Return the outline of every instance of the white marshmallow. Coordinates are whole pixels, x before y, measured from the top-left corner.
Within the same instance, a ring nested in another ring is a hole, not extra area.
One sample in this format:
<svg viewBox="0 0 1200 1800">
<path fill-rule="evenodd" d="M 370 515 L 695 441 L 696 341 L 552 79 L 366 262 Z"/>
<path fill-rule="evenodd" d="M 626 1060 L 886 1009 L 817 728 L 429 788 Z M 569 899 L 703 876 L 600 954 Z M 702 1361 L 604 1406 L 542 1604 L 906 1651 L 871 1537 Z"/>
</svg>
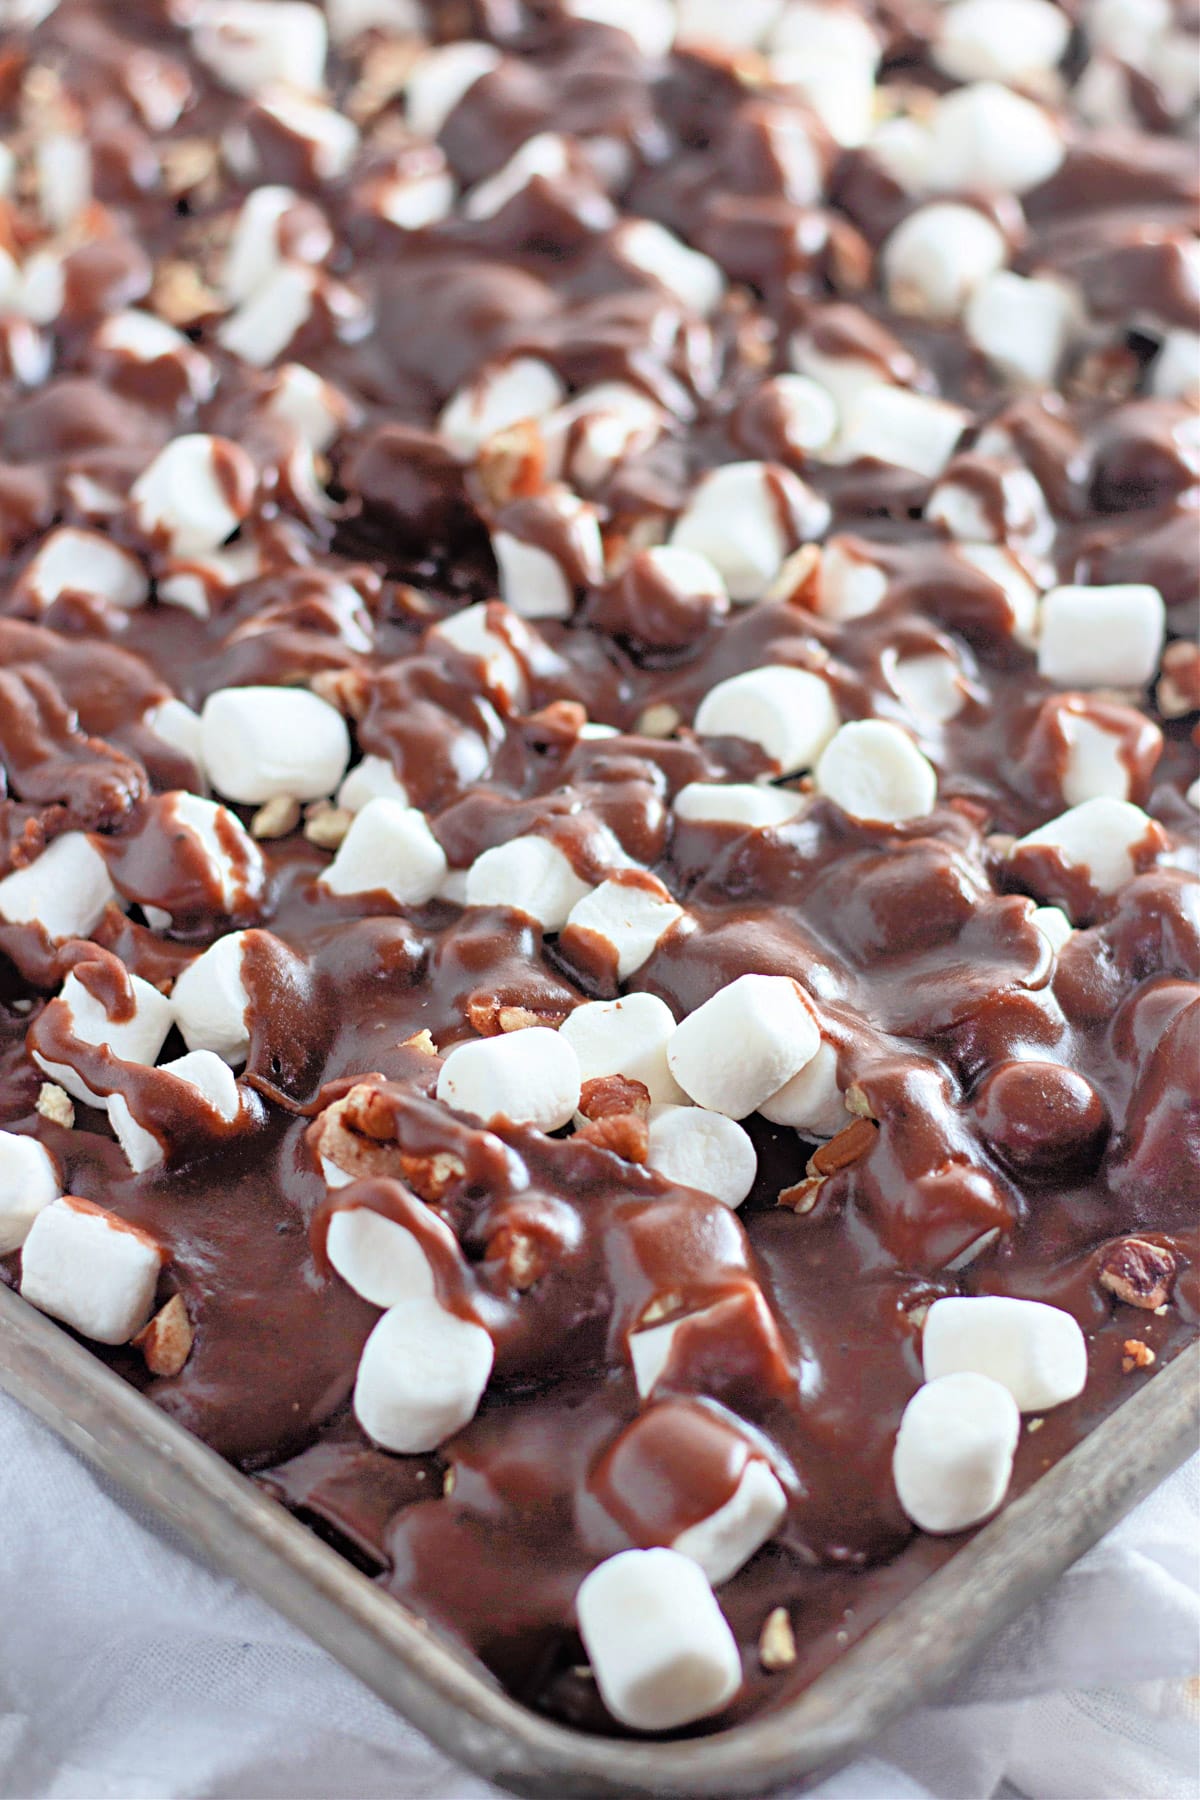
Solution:
<svg viewBox="0 0 1200 1800">
<path fill-rule="evenodd" d="M 1182 329 L 1176 329 L 1167 333 L 1151 367 L 1150 384 L 1154 396 L 1165 398 L 1193 398 L 1200 393 L 1200 334 Z"/>
<path fill-rule="evenodd" d="M 1061 687 L 1113 687 L 1123 689 L 1142 687 L 1151 681 L 1157 671 L 1165 633 L 1165 610 L 1161 593 L 1149 584 L 1121 584 L 1106 586 L 1061 586 L 1047 592 L 1041 605 L 1038 666 L 1041 676 Z"/>
<path fill-rule="evenodd" d="M 862 393 L 848 413 L 831 459 L 846 464 L 864 457 L 906 469 L 931 480 L 938 476 L 950 458 L 970 417 L 961 407 L 882 382 Z"/>
<path fill-rule="evenodd" d="M 978 283 L 967 302 L 964 314 L 964 328 L 969 339 L 1004 377 L 1015 383 L 1036 387 L 1052 387 L 1062 358 L 1080 320 L 1079 300 L 1064 284 L 1051 278 L 1027 277 L 999 268 Z"/>
<path fill-rule="evenodd" d="M 191 27 L 194 53 L 227 89 L 250 98 L 278 83 L 313 93 L 323 86 L 327 44 L 325 18 L 319 7 L 300 0 L 202 0 Z"/>
<path fill-rule="evenodd" d="M 86 137 L 59 132 L 52 132 L 38 139 L 34 152 L 39 208 L 42 218 L 53 233 L 66 232 L 84 212 L 91 202 L 93 190 L 93 168 L 91 147 Z"/>
<path fill-rule="evenodd" d="M 506 637 L 489 625 L 489 603 L 480 601 L 442 620 L 431 629 L 431 636 L 446 640 L 462 653 L 479 659 L 484 666 L 488 695 L 499 700 L 509 709 L 521 710 L 527 698 L 527 683 L 524 669 Z"/>
<path fill-rule="evenodd" d="M 758 744 L 785 776 L 811 767 L 838 728 L 838 712 L 828 683 L 811 672 L 782 665 L 771 665 L 743 672 L 717 684 L 701 701 L 694 718 L 695 729 L 700 736 L 742 738 Z"/>
<path fill-rule="evenodd" d="M 799 88 L 806 101 L 837 144 L 854 149 L 869 138 L 874 115 L 875 77 L 880 45 L 865 20 L 847 8 L 791 4 L 787 8 L 772 38 L 770 66 L 773 79 Z"/>
<path fill-rule="evenodd" d="M 65 303 L 66 279 L 63 265 L 66 252 L 61 248 L 45 248 L 35 251 L 27 257 L 20 272 L 19 286 L 10 303 L 34 324 L 48 325 L 56 321 Z"/>
<path fill-rule="evenodd" d="M 962 83 L 987 79 L 1016 84 L 1044 75 L 1060 62 L 1072 31 L 1068 16 L 1051 0 L 963 0 L 943 10 L 932 49 L 935 63 L 946 73 Z"/>
<path fill-rule="evenodd" d="M 1061 730 L 1067 745 L 1067 755 L 1062 778 L 1062 795 L 1069 807 L 1103 796 L 1125 801 L 1130 798 L 1130 771 L 1122 752 L 1123 741 L 1120 735 L 1082 715 L 1065 711 L 1060 716 Z"/>
<path fill-rule="evenodd" d="M 464 461 L 472 460 L 491 437 L 521 421 L 542 419 L 562 403 L 565 391 L 553 368 L 538 358 L 519 356 L 481 371 L 469 384 L 459 390 L 445 405 L 438 420 L 438 432 L 456 455 Z"/>
<path fill-rule="evenodd" d="M 258 577 L 264 569 L 257 545 L 250 539 L 239 539 L 215 553 L 170 559 L 161 569 L 157 580 L 156 597 L 160 603 L 177 606 L 201 619 L 208 619 L 212 615 L 214 598 L 230 594 L 235 587 Z"/>
<path fill-rule="evenodd" d="M 761 401 L 773 400 L 780 410 L 784 436 L 789 448 L 795 453 L 817 455 L 834 441 L 838 428 L 838 407 L 830 391 L 806 374 L 783 374 L 763 384 L 759 391 Z"/>
<path fill-rule="evenodd" d="M 700 42 L 732 49 L 754 48 L 762 44 L 784 10 L 784 0 L 742 0 L 738 6 L 731 7 L 722 0 L 676 0 L 677 24 L 677 42 Z"/>
<path fill-rule="evenodd" d="M 359 132 L 352 120 L 333 107 L 307 98 L 295 90 L 278 88 L 257 99 L 258 110 L 278 124 L 284 131 L 306 143 L 313 173 L 319 181 L 336 180 L 348 172 L 359 147 Z"/>
<path fill-rule="evenodd" d="M 354 1291 L 373 1305 L 388 1308 L 415 1299 L 432 1299 L 436 1290 L 430 1261 L 415 1234 L 396 1222 L 364 1206 L 335 1211 L 328 1224 L 326 1252 L 335 1271 Z M 348 1178 L 338 1170 L 339 1181 L 328 1185 L 343 1185 Z"/>
<path fill-rule="evenodd" d="M 223 806 L 185 791 L 177 791 L 165 797 L 161 823 L 165 832 L 190 839 L 195 851 L 203 858 L 224 910 L 231 913 L 240 909 L 267 877 L 261 852 L 235 815 Z"/>
<path fill-rule="evenodd" d="M 1044 846 L 1058 851 L 1066 863 L 1081 868 L 1101 895 L 1115 893 L 1134 875 L 1133 849 L 1145 839 L 1153 823 L 1147 814 L 1130 802 L 1100 796 L 1075 806 L 1020 839 L 1013 846 L 1014 853 L 1028 847 Z"/>
<path fill-rule="evenodd" d="M 702 1569 L 692 1559 L 672 1549 L 626 1550 L 604 1561 L 584 1579 L 575 1601 L 581 1635 L 602 1700 L 614 1718 L 634 1730 L 667 1731 L 721 1711 L 740 1690 L 742 1674 L 738 1647 Z"/>
<path fill-rule="evenodd" d="M 605 938 L 617 954 L 617 981 L 624 982 L 648 961 L 662 935 L 683 915 L 683 909 L 671 899 L 667 889 L 649 877 L 640 877 L 637 882 L 606 879 L 573 906 L 568 916 L 567 926 L 584 929 Z"/>
<path fill-rule="evenodd" d="M 930 124 L 933 142 L 932 183 L 943 191 L 986 191 L 1021 195 L 1052 177 L 1063 161 L 1065 150 L 1060 130 L 1046 110 L 997 82 L 983 81 L 952 91 L 937 102 Z"/>
<path fill-rule="evenodd" d="M 445 855 L 421 812 L 385 795 L 370 800 L 358 811 L 329 868 L 321 875 L 319 884 L 344 897 L 383 890 L 399 906 L 422 906 L 437 894 L 448 869 Z"/>
<path fill-rule="evenodd" d="M 337 45 L 349 43 L 366 31 L 376 29 L 400 36 L 418 36 L 423 29 L 425 21 L 421 0 L 326 0 L 326 12 L 331 36 Z"/>
<path fill-rule="evenodd" d="M 557 1131 L 571 1120 L 580 1102 L 581 1075 L 577 1055 L 569 1040 L 556 1030 L 534 1027 L 461 1044 L 451 1049 L 438 1074 L 437 1098 L 451 1108 L 489 1121 L 500 1117 L 547 1132 Z"/>
<path fill-rule="evenodd" d="M 1044 494 L 1032 472 L 1022 466 L 1000 467 L 995 468 L 993 494 L 998 503 L 999 518 L 994 518 L 974 487 L 951 474 L 937 484 L 925 504 L 924 515 L 928 521 L 940 524 L 956 541 L 997 542 L 1011 537 L 1020 540 L 1026 549 L 1046 549 L 1053 536 L 1053 526 L 1046 507 Z"/>
<path fill-rule="evenodd" d="M 887 578 L 883 570 L 861 553 L 838 538 L 832 538 L 823 547 L 819 576 L 819 610 L 830 619 L 841 622 L 867 615 L 882 605 L 887 589 Z"/>
<path fill-rule="evenodd" d="M 756 1457 L 749 1461 L 731 1498 L 713 1513 L 674 1538 L 672 1549 L 696 1561 L 714 1588 L 732 1577 L 777 1530 L 787 1513 L 787 1496 L 766 1462 Z"/>
<path fill-rule="evenodd" d="M 570 154 L 567 140 L 555 132 L 543 132 L 527 139 L 500 170 L 471 190 L 464 199 L 462 210 L 467 219 L 481 221 L 495 217 L 535 179 L 555 182 L 568 173 L 570 166 Z"/>
<path fill-rule="evenodd" d="M 60 527 L 47 536 L 21 577 L 21 587 L 42 609 L 50 606 L 64 594 L 79 593 L 100 598 L 121 609 L 131 610 L 143 605 L 149 594 L 149 581 L 139 560 L 129 551 L 100 534 L 72 527 Z"/>
<path fill-rule="evenodd" d="M 436 138 L 451 113 L 476 82 L 499 67 L 502 60 L 500 53 L 488 43 L 466 40 L 431 49 L 417 60 L 409 74 L 405 89 L 407 120 L 413 131 L 424 137 Z"/>
<path fill-rule="evenodd" d="M 1085 28 L 1089 42 L 1104 47 L 1138 67 L 1148 41 L 1169 29 L 1172 16 L 1171 0 L 1088 0 L 1085 10 Z"/>
<path fill-rule="evenodd" d="M 291 262 L 280 265 L 252 295 L 221 323 L 216 334 L 218 342 L 230 354 L 253 367 L 266 368 L 286 350 L 311 315 L 318 278 L 312 269 Z"/>
<path fill-rule="evenodd" d="M 68 1010 L 70 1034 L 86 1045 L 107 1047 L 116 1060 L 153 1066 L 172 1023 L 172 1005 L 158 990 L 136 975 L 129 976 L 135 1006 L 131 1018 L 113 1021 L 72 970 L 65 979 L 57 1000 Z M 32 1056 L 41 1069 L 75 1098 L 102 1109 L 108 1105 L 106 1100 L 92 1091 L 72 1067 L 49 1060 L 35 1049 Z"/>
<path fill-rule="evenodd" d="M 283 421 L 294 429 L 301 441 L 316 454 L 325 453 L 354 414 L 354 408 L 343 393 L 311 369 L 294 362 L 283 365 L 277 372 L 265 409 L 270 416 Z"/>
<path fill-rule="evenodd" d="M 0 1256 L 7 1256 L 22 1246 L 35 1219 L 41 1211 L 59 1197 L 62 1191 L 58 1168 L 54 1158 L 36 1138 L 0 1130 Z"/>
<path fill-rule="evenodd" d="M 117 898 L 106 863 L 85 834 L 73 831 L 53 840 L 34 862 L 0 879 L 0 918 L 11 924 L 38 924 L 53 943 L 91 936 L 109 903 Z"/>
<path fill-rule="evenodd" d="M 656 280 L 683 304 L 701 315 L 707 315 L 719 305 L 725 291 L 725 279 L 719 265 L 706 255 L 690 248 L 664 226 L 650 219 L 634 219 L 621 224 L 612 235 L 613 248 L 622 261 Z"/>
<path fill-rule="evenodd" d="M 760 462 L 737 462 L 713 469 L 702 478 L 672 530 L 670 544 L 702 554 L 718 569 L 734 602 L 756 601 L 775 578 L 792 545 L 783 521 L 786 510 L 779 487 L 795 486 L 802 508 L 809 497 L 802 484 Z M 814 509 L 814 528 L 820 529 L 828 514 L 819 522 Z"/>
<path fill-rule="evenodd" d="M 796 983 L 788 977 L 747 973 L 720 989 L 678 1025 L 668 1047 L 668 1064 L 675 1079 L 696 1104 L 736 1119 L 744 1118 L 783 1086 L 817 1053 L 821 1038 L 811 1007 Z"/>
<path fill-rule="evenodd" d="M 655 59 L 666 54 L 674 38 L 676 22 L 673 0 L 567 0 L 566 10 L 574 17 L 601 23 L 626 31 L 644 57 Z"/>
<path fill-rule="evenodd" d="M 799 1072 L 759 1106 L 759 1113 L 771 1122 L 789 1127 L 812 1139 L 828 1139 L 851 1122 L 838 1081 L 836 1052 L 828 1040 L 822 1039 L 818 1050 Z"/>
<path fill-rule="evenodd" d="M 237 528 L 247 515 L 254 485 L 254 469 L 245 451 L 227 440 L 193 432 L 171 440 L 140 475 L 130 491 L 138 524 L 147 535 L 163 534 L 171 551 L 178 556 L 200 556 L 218 548 Z M 222 464 L 232 478 L 222 480 Z"/>
<path fill-rule="evenodd" d="M 137 309 L 127 309 L 104 318 L 96 333 L 95 342 L 99 348 L 122 355 L 142 365 L 169 356 L 182 367 L 188 377 L 188 386 L 193 398 L 203 400 L 211 396 L 215 378 L 211 362 L 185 335 L 153 314 Z"/>
<path fill-rule="evenodd" d="M 1032 909 L 1029 915 L 1030 922 L 1036 927 L 1049 944 L 1053 952 L 1057 954 L 1072 934 L 1073 927 L 1066 913 L 1056 906 L 1037 906 Z"/>
<path fill-rule="evenodd" d="M 1007 1493 L 1020 1426 L 1019 1412 L 1007 1388 L 979 1373 L 948 1374 L 919 1388 L 904 1410 L 893 1456 L 893 1477 L 902 1509 L 919 1529 L 936 1535 L 960 1532 L 993 1514 Z"/>
<path fill-rule="evenodd" d="M 962 313 L 972 293 L 1007 261 L 1007 247 L 1001 230 L 977 208 L 953 202 L 934 202 L 912 211 L 891 233 L 882 250 L 882 269 L 890 302 L 902 313 L 939 321 L 952 321 Z"/>
<path fill-rule="evenodd" d="M 277 184 L 259 185 L 249 193 L 239 209 L 224 260 L 221 285 L 223 296 L 230 304 L 237 305 L 249 300 L 278 270 L 284 259 L 280 227 L 287 214 L 300 203 L 300 197 L 293 188 Z M 330 240 L 321 245 L 321 254 L 328 249 Z"/>
<path fill-rule="evenodd" d="M 569 1013 L 559 1032 L 575 1051 L 582 1081 L 618 1074 L 645 1084 L 653 1103 L 683 1102 L 685 1097 L 667 1065 L 667 1045 L 675 1029 L 675 1017 L 664 1001 L 653 994 L 638 992 L 610 1001 L 585 1002 Z"/>
<path fill-rule="evenodd" d="M 406 789 L 397 777 L 389 759 L 375 755 L 366 755 L 345 777 L 337 790 L 336 806 L 357 815 L 371 800 L 382 797 L 391 799 L 406 807 L 410 805 Z"/>
<path fill-rule="evenodd" d="M 932 166 L 935 152 L 932 134 L 924 121 L 905 115 L 896 115 L 882 119 L 869 133 L 868 146 L 871 161 L 880 167 L 905 193 L 915 196 L 927 192 L 932 185 Z"/>
<path fill-rule="evenodd" d="M 940 652 L 930 652 L 896 660 L 890 669 L 888 678 L 891 686 L 910 712 L 920 719 L 945 723 L 957 716 L 966 701 L 961 669 L 953 656 Z"/>
<path fill-rule="evenodd" d="M 796 332 L 789 341 L 789 358 L 793 367 L 830 393 L 840 416 L 850 409 L 862 391 L 887 379 L 887 373 L 881 364 L 865 357 L 827 354 L 816 347 L 806 333 Z"/>
<path fill-rule="evenodd" d="M 453 211 L 456 193 L 453 177 L 446 168 L 437 168 L 420 174 L 412 173 L 374 184 L 369 191 L 371 208 L 381 217 L 402 229 L 416 231 L 446 219 Z"/>
<path fill-rule="evenodd" d="M 903 729 L 888 721 L 862 720 L 842 725 L 822 754 L 816 769 L 817 790 L 858 821 L 891 825 L 931 813 L 937 798 L 937 772 Z"/>
<path fill-rule="evenodd" d="M 211 1051 L 199 1050 L 160 1066 L 159 1073 L 175 1077 L 197 1091 L 216 1117 L 228 1123 L 237 1118 L 242 1102 L 234 1077 L 228 1066 Z M 157 1135 L 138 1121 L 124 1096 L 115 1093 L 108 1099 L 108 1116 L 114 1133 L 135 1175 L 142 1173 L 163 1163 L 167 1148 Z"/>
<path fill-rule="evenodd" d="M 985 1376 L 1007 1388 L 1021 1413 L 1040 1413 L 1079 1396 L 1086 1383 L 1088 1369 L 1086 1340 L 1074 1316 L 1060 1308 L 1031 1300 L 994 1295 L 940 1298 L 930 1307 L 923 1326 L 922 1353 L 926 1381 L 964 1372 Z"/>
<path fill-rule="evenodd" d="M 489 849 L 476 858 L 467 874 L 467 905 L 472 906 L 507 906 L 522 911 L 535 920 L 545 932 L 561 931 L 574 907 L 591 891 L 591 885 L 580 878 L 563 852 L 547 838 L 526 834 Z"/>
<path fill-rule="evenodd" d="M 277 795 L 305 801 L 328 797 L 337 789 L 349 761 L 350 743 L 345 721 L 334 707 L 304 688 L 252 686 L 222 689 L 210 694 L 202 709 L 204 763 L 214 787 L 224 796 L 239 803 L 259 804 Z"/>
<path fill-rule="evenodd" d="M 662 1104 L 651 1107 L 648 1124 L 647 1165 L 675 1184 L 709 1194 L 731 1209 L 737 1209 L 749 1194 L 757 1174 L 757 1154 L 748 1133 L 734 1119 L 698 1106 Z"/>
<path fill-rule="evenodd" d="M 386 1310 L 368 1337 L 361 1356 L 354 1392 L 354 1412 L 365 1433 L 383 1448 L 397 1453 L 418 1454 L 435 1449 L 473 1419 L 491 1372 L 495 1352 L 485 1329 L 446 1310 L 433 1297 L 416 1297 Z"/>
<path fill-rule="evenodd" d="M 576 485 L 591 489 L 601 484 L 624 458 L 651 448 L 661 434 L 666 420 L 665 411 L 644 393 L 625 382 L 613 381 L 599 383 L 582 391 L 540 423 L 542 436 L 548 448 L 548 460 Z"/>
<path fill-rule="evenodd" d="M 674 811 L 680 819 L 690 822 L 728 823 L 751 829 L 773 828 L 789 822 L 800 816 L 805 807 L 804 796 L 789 790 L 754 784 L 693 782 L 685 785 L 675 797 Z"/>
<path fill-rule="evenodd" d="M 1007 548 L 986 544 L 962 544 L 957 546 L 956 555 L 1002 590 L 1010 608 L 1012 634 L 1017 641 L 1031 648 L 1036 636 L 1038 616 L 1038 591 L 1017 558 Z"/>
<path fill-rule="evenodd" d="M 245 1062 L 251 1041 L 247 1015 L 251 999 L 241 976 L 245 935 L 241 930 L 219 938 L 178 976 L 170 998 L 174 1019 L 190 1051 L 211 1050 L 233 1067 Z"/>
<path fill-rule="evenodd" d="M 28 1302 L 95 1341 L 113 1345 L 126 1343 L 150 1317 L 163 1256 L 162 1250 L 149 1235 L 85 1201 L 68 1196 L 55 1200 L 35 1217 L 22 1251 L 21 1294 Z"/>
<path fill-rule="evenodd" d="M 559 561 L 549 552 L 506 531 L 496 531 L 491 539 L 498 566 L 500 597 L 520 618 L 570 618 L 574 608 L 574 587 Z M 573 495 L 561 495 L 555 508 L 570 526 L 577 554 L 582 562 L 584 580 L 590 584 L 602 580 L 604 571 L 604 552 L 596 509 Z"/>
</svg>

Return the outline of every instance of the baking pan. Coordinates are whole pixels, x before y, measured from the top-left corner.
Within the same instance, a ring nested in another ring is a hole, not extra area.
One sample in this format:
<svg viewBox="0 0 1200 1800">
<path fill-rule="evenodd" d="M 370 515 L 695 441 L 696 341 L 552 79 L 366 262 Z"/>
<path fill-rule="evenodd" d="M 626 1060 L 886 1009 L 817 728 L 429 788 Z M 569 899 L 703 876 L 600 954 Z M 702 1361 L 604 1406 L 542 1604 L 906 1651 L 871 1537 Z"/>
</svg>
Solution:
<svg viewBox="0 0 1200 1800">
<path fill-rule="evenodd" d="M 1186 1348 L 792 1701 L 731 1730 L 676 1742 L 615 1740 L 583 1735 L 539 1716 L 514 1701 L 483 1671 L 72 1339 L 10 1291 L 0 1286 L 0 1384 L 89 1459 L 307 1633 L 452 1756 L 517 1793 L 565 1800 L 565 1796 L 728 1796 L 760 1794 L 845 1759 L 869 1741 L 892 1717 L 943 1688 L 979 1647 L 1194 1449 L 1200 1429 L 1200 1343 Z"/>
</svg>

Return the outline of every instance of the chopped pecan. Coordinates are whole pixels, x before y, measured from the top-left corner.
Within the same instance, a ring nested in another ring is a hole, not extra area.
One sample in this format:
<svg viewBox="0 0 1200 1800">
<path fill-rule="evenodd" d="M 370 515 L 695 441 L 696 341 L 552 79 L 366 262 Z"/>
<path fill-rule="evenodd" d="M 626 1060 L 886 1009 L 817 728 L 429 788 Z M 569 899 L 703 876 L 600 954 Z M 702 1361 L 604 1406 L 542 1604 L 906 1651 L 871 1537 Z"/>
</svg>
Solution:
<svg viewBox="0 0 1200 1800">
<path fill-rule="evenodd" d="M 190 1355 L 194 1339 L 194 1331 L 182 1296 L 175 1293 L 132 1340 L 133 1346 L 141 1350 L 148 1370 L 153 1374 L 161 1376 L 175 1376 L 182 1370 Z"/>
<path fill-rule="evenodd" d="M 610 1113 L 590 1120 L 575 1134 L 577 1139 L 591 1143 L 632 1162 L 645 1163 L 648 1155 L 648 1126 L 645 1119 L 632 1112 Z"/>
<path fill-rule="evenodd" d="M 777 1606 L 768 1614 L 761 1631 L 758 1644 L 759 1661 L 766 1672 L 775 1672 L 792 1666 L 798 1658 L 794 1633 L 787 1607 Z"/>
<path fill-rule="evenodd" d="M 1142 1340 L 1131 1339 L 1124 1341 L 1123 1348 L 1122 1369 L 1126 1374 L 1139 1370 L 1149 1369 L 1156 1361 L 1156 1355 L 1153 1349 Z"/>
<path fill-rule="evenodd" d="M 393 1140 L 394 1120 L 385 1100 L 365 1082 L 326 1109 L 319 1120 L 315 1136 L 315 1148 L 318 1158 L 331 1164 L 353 1180 L 374 1177 L 388 1177 L 402 1180 L 427 1204 L 441 1199 L 454 1183 L 462 1179 L 466 1171 L 462 1159 L 451 1151 L 411 1153 Z"/>
<path fill-rule="evenodd" d="M 438 1053 L 437 1047 L 428 1028 L 424 1028 L 403 1041 L 401 1048 L 410 1048 L 423 1054 L 436 1057 Z"/>
<path fill-rule="evenodd" d="M 1176 1259 L 1171 1251 L 1144 1239 L 1129 1237 L 1117 1241 L 1105 1251 L 1098 1275 L 1099 1284 L 1125 1303 L 1149 1311 L 1155 1311 L 1167 1303 L 1176 1271 Z"/>
<path fill-rule="evenodd" d="M 824 1145 L 820 1146 L 810 1159 L 807 1167 L 809 1176 L 829 1176 L 854 1164 L 869 1152 L 875 1141 L 878 1129 L 874 1121 L 866 1117 L 858 1117 Z"/>
<path fill-rule="evenodd" d="M 299 800 L 287 795 L 275 795 L 261 806 L 251 819 L 250 827 L 251 835 L 260 840 L 271 840 L 287 836 L 300 823 L 301 811 Z"/>
<path fill-rule="evenodd" d="M 638 719 L 636 730 L 643 736 L 659 739 L 665 739 L 671 737 L 681 724 L 681 715 L 677 708 L 667 703 L 655 703 L 646 708 Z"/>
<path fill-rule="evenodd" d="M 488 1260 L 500 1260 L 507 1284 L 518 1292 L 527 1292 L 545 1272 L 548 1265 L 547 1247 L 535 1237 L 512 1226 L 503 1225 L 489 1243 Z"/>
<path fill-rule="evenodd" d="M 810 1176 L 779 1192 L 776 1204 L 801 1215 L 806 1214 L 814 1208 L 826 1178 L 822 1176 Z"/>
<path fill-rule="evenodd" d="M 335 806 L 329 800 L 322 800 L 313 803 L 305 809 L 304 838 L 320 849 L 336 850 L 344 840 L 353 822 L 353 814 L 347 809 Z"/>
<path fill-rule="evenodd" d="M 1200 710 L 1200 645 L 1180 639 L 1168 645 L 1163 653 L 1160 678 L 1157 689 L 1157 704 L 1160 715 L 1165 718 L 1180 718 Z"/>
<path fill-rule="evenodd" d="M 75 1123 L 75 1111 L 73 1103 L 64 1089 L 56 1084 L 44 1081 L 40 1087 L 35 1108 L 38 1114 L 53 1123 L 71 1129 Z"/>
<path fill-rule="evenodd" d="M 643 1119 L 647 1118 L 651 1102 L 649 1090 L 642 1082 L 616 1074 L 586 1080 L 582 1083 L 579 1111 L 590 1121 L 616 1114 L 632 1114 Z"/>
<path fill-rule="evenodd" d="M 370 686 L 368 677 L 361 670 L 342 668 L 319 671 L 312 676 L 308 683 L 310 690 L 348 718 L 362 720 L 370 702 Z"/>
<path fill-rule="evenodd" d="M 487 1037 L 535 1027 L 558 1028 L 567 1015 L 568 1007 L 551 1002 L 538 1009 L 522 1004 L 506 1001 L 494 994 L 476 993 L 469 997 L 466 1004 L 467 1021 L 480 1036 Z"/>
<path fill-rule="evenodd" d="M 850 1084 L 844 1095 L 844 1103 L 846 1110 L 857 1117 L 868 1119 L 874 1118 L 869 1099 L 860 1084 L 855 1082 Z"/>
<path fill-rule="evenodd" d="M 501 506 L 511 501 L 536 495 L 545 485 L 547 469 L 547 451 L 543 434 L 534 420 L 522 420 L 497 432 L 482 445 L 477 460 L 477 472 L 486 496 L 493 506 Z"/>
</svg>

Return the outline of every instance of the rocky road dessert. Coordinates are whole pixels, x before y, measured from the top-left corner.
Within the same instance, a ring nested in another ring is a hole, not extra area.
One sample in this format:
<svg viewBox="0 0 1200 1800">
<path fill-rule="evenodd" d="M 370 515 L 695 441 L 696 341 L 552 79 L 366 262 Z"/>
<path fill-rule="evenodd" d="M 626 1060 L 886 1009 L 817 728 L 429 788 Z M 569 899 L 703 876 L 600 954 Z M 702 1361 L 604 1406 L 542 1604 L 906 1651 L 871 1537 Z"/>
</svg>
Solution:
<svg viewBox="0 0 1200 1800">
<path fill-rule="evenodd" d="M 0 711 L 0 1274 L 538 1708 L 589 1728 L 654 1731 L 739 1718 L 794 1691 L 1196 1333 L 1200 1146 L 1195 612 L 1200 468 L 1195 7 L 1158 0 L 884 0 L 855 7 L 809 0 L 328 0 L 6 0 L 3 47 Z"/>
</svg>

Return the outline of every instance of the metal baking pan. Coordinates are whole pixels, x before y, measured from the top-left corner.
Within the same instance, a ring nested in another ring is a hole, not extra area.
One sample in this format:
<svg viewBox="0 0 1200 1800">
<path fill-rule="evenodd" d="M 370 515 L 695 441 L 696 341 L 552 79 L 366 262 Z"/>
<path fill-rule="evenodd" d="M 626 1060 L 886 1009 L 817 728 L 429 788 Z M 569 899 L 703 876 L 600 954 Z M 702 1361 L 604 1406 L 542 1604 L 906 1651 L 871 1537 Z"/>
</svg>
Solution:
<svg viewBox="0 0 1200 1800">
<path fill-rule="evenodd" d="M 568 1796 L 672 1797 L 757 1795 L 853 1756 L 894 1716 L 944 1687 L 982 1645 L 1192 1451 L 1200 1431 L 1200 1343 L 1189 1346 L 975 1536 L 797 1697 L 734 1729 L 677 1742 L 615 1740 L 581 1734 L 537 1715 L 508 1697 L 489 1676 L 66 1334 L 10 1291 L 0 1286 L 0 1384 L 85 1456 L 186 1535 L 210 1559 L 261 1595 L 459 1761 L 517 1793 L 563 1800 Z"/>
</svg>

